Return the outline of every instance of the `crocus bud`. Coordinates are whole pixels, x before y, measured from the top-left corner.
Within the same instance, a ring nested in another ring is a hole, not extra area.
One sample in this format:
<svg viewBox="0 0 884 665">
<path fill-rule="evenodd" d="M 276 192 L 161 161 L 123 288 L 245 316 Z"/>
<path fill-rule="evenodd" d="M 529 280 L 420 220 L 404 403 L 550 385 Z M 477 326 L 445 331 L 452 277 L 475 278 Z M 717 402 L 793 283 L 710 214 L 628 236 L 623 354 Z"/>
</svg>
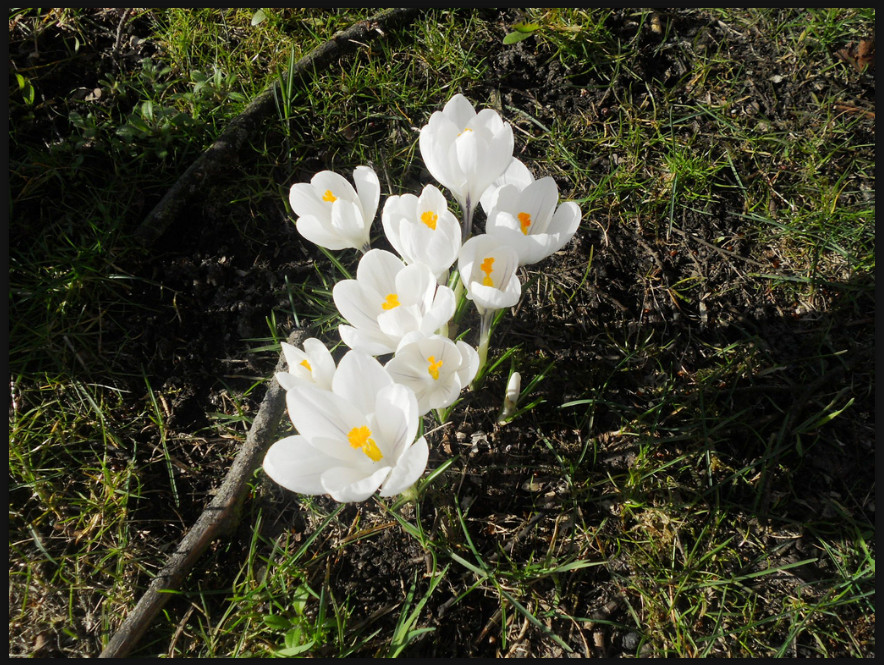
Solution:
<svg viewBox="0 0 884 665">
<path fill-rule="evenodd" d="M 513 372 L 510 377 L 507 384 L 503 406 L 498 420 L 501 424 L 513 416 L 519 399 L 521 383 L 521 378 L 519 372 Z"/>
</svg>

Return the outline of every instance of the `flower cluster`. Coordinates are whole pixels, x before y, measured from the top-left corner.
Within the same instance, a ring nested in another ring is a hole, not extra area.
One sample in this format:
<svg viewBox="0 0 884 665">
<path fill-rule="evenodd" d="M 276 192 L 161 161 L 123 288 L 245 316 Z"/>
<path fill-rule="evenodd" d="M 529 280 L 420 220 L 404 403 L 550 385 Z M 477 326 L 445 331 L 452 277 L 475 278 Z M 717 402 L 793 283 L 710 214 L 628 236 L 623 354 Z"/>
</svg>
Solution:
<svg viewBox="0 0 884 665">
<path fill-rule="evenodd" d="M 269 477 L 289 490 L 304 494 L 327 494 L 340 502 L 365 500 L 380 489 L 380 496 L 396 496 L 411 487 L 425 470 L 429 451 L 426 439 L 418 434 L 421 415 L 451 407 L 485 364 L 493 316 L 499 310 L 515 306 L 522 295 L 518 267 L 536 263 L 562 248 L 576 232 L 582 213 L 574 202 L 559 203 L 558 190 L 552 177 L 535 179 L 526 165 L 513 156 L 513 129 L 491 108 L 477 112 L 466 98 L 458 93 L 420 129 L 419 148 L 429 172 L 453 196 L 463 214 L 460 223 L 450 210 L 445 196 L 435 185 L 427 184 L 420 193 L 388 196 L 380 213 L 384 235 L 396 253 L 370 247 L 371 228 L 380 203 L 380 183 L 371 167 L 357 166 L 351 183 L 331 170 L 318 173 L 309 182 L 292 185 L 289 198 L 301 236 L 330 251 L 352 248 L 363 252 L 354 279 L 341 280 L 333 288 L 333 301 L 345 322 L 338 327 L 341 339 L 350 349 L 337 365 L 322 341 L 308 338 L 301 349 L 282 343 L 288 370 L 275 376 L 285 391 L 289 416 L 298 433 L 273 443 L 262 464 Z M 462 297 L 472 301 L 480 317 L 478 347 L 448 337 L 448 327 Z M 472 235 L 474 214 L 478 205 L 486 213 L 485 233 Z M 507 390 L 511 409 L 518 398 L 518 386 Z M 458 274 L 448 279 L 454 265 Z M 379 356 L 391 356 L 382 365 Z"/>
</svg>

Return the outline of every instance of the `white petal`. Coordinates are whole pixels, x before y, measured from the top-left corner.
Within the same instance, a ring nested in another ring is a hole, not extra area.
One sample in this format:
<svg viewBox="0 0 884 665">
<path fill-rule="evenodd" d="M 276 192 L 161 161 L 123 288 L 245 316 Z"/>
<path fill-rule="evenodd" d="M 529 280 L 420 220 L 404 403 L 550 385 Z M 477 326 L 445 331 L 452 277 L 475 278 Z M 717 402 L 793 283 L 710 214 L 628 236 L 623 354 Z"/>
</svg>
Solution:
<svg viewBox="0 0 884 665">
<path fill-rule="evenodd" d="M 553 253 L 556 249 L 551 242 L 554 237 L 548 234 L 542 234 L 535 236 L 526 236 L 522 245 L 519 249 L 519 261 L 520 265 L 531 265 L 544 259 Z"/>
<path fill-rule="evenodd" d="M 367 166 L 357 166 L 354 172 L 353 176 L 359 200 L 360 200 L 367 226 L 370 226 L 376 214 L 380 197 L 380 185 L 378 177 L 374 170 Z"/>
<path fill-rule="evenodd" d="M 326 389 L 330 389 L 332 378 L 336 369 L 334 360 L 328 348 L 319 340 L 315 338 L 309 338 L 304 341 L 303 346 L 308 362 L 312 368 L 311 371 L 313 378 L 317 386 Z"/>
<path fill-rule="evenodd" d="M 339 235 L 331 226 L 330 217 L 328 222 L 323 222 L 320 218 L 313 216 L 301 216 L 296 222 L 296 227 L 300 235 L 309 241 L 321 247 L 334 251 L 356 247 L 350 240 Z"/>
<path fill-rule="evenodd" d="M 321 219 L 327 219 L 330 213 L 330 209 L 326 202 L 322 201 L 315 189 L 310 183 L 297 183 L 291 186 L 289 194 L 289 203 L 295 215 L 299 217 L 304 216 L 312 216 Z"/>
<path fill-rule="evenodd" d="M 399 257 L 389 251 L 378 249 L 372 249 L 364 254 L 357 267 L 357 280 L 374 290 L 383 298 L 386 294 L 394 292 L 396 274 L 406 266 Z"/>
<path fill-rule="evenodd" d="M 457 174 L 453 172 L 448 151 L 459 131 L 450 121 L 442 117 L 442 113 L 437 111 L 431 116 L 429 124 L 420 129 L 419 144 L 421 155 L 430 174 L 441 184 L 450 189 L 456 182 Z"/>
<path fill-rule="evenodd" d="M 312 495 L 326 492 L 320 481 L 321 474 L 333 466 L 340 465 L 339 461 L 313 448 L 303 436 L 289 436 L 273 443 L 267 451 L 263 461 L 263 469 L 271 479 L 285 488 L 298 493 Z"/>
<path fill-rule="evenodd" d="M 424 393 L 422 402 L 419 406 L 422 415 L 427 413 L 433 409 L 444 408 L 451 405 L 458 398 L 462 388 L 455 374 L 446 377 L 427 386 L 428 390 Z"/>
<path fill-rule="evenodd" d="M 373 421 L 375 429 L 376 441 L 382 442 L 384 455 L 391 455 L 390 463 L 401 455 L 403 450 L 414 440 L 419 423 L 417 400 L 412 390 L 404 385 L 392 383 L 378 392 L 375 404 Z"/>
<path fill-rule="evenodd" d="M 406 334 L 419 329 L 421 322 L 420 312 L 416 306 L 401 305 L 379 314 L 377 320 L 380 330 L 384 334 L 397 346 L 402 337 Z"/>
<path fill-rule="evenodd" d="M 402 492 L 412 486 L 420 477 L 426 468 L 428 460 L 429 449 L 425 438 L 422 437 L 407 449 L 397 462 L 383 486 L 380 493 L 382 497 L 393 496 Z"/>
<path fill-rule="evenodd" d="M 324 472 L 321 477 L 322 486 L 329 495 L 338 502 L 350 502 L 363 501 L 373 494 L 390 473 L 390 466 L 383 466 L 368 476 L 361 469 L 342 467 L 333 467 Z"/>
<path fill-rule="evenodd" d="M 347 353 L 338 364 L 332 383 L 332 391 L 354 406 L 360 413 L 365 414 L 373 413 L 378 392 L 385 387 L 392 384 L 393 380 L 378 361 L 370 355 L 358 350 L 354 350 Z"/>
<path fill-rule="evenodd" d="M 378 305 L 369 301 L 369 295 L 379 299 L 380 295 L 369 288 L 369 294 L 366 294 L 366 288 L 356 279 L 338 281 L 333 288 L 333 300 L 338 311 L 344 319 L 354 326 L 361 329 L 377 329 L 377 321 Z"/>
<path fill-rule="evenodd" d="M 352 428 L 364 424 L 365 416 L 344 400 L 331 392 L 312 387 L 301 385 L 293 387 L 286 392 L 286 403 L 289 416 L 293 424 L 300 434 L 311 441 L 317 438 L 324 438 L 342 441 L 347 441 L 347 436 Z"/>
<path fill-rule="evenodd" d="M 471 198 L 477 205 L 483 194 L 490 185 L 505 172 L 512 158 L 514 143 L 511 125 L 505 124 L 502 129 L 483 142 L 477 154 L 477 162 L 474 168 L 473 176 L 470 181 L 469 188 Z"/>
<path fill-rule="evenodd" d="M 304 353 L 296 348 L 295 346 L 283 341 L 279 343 L 288 367 L 290 370 L 299 365 L 304 359 Z"/>
<path fill-rule="evenodd" d="M 401 303 L 417 306 L 420 313 L 424 313 L 432 304 L 437 285 L 435 277 L 432 271 L 428 266 L 421 264 L 413 264 L 400 272 L 396 279 L 396 290 L 399 295 Z"/>
<path fill-rule="evenodd" d="M 497 238 L 499 243 L 504 244 L 509 244 L 516 248 L 515 242 L 511 242 L 511 238 L 516 238 L 517 242 L 519 236 L 526 237 L 521 231 L 521 226 L 514 213 L 496 207 L 488 217 L 486 224 L 486 234 Z"/>
<path fill-rule="evenodd" d="M 532 222 L 528 229 L 528 235 L 534 235 L 546 232 L 558 202 L 558 188 L 553 178 L 549 177 L 544 177 L 527 186 L 521 193 L 520 208 L 519 212 L 526 212 L 530 214 Z"/>
<path fill-rule="evenodd" d="M 431 184 L 427 184 L 423 188 L 417 204 L 417 213 L 427 210 L 432 210 L 441 216 L 441 210 L 447 210 L 448 204 L 443 194 L 438 188 Z"/>
<path fill-rule="evenodd" d="M 337 460 L 336 464 L 363 469 L 367 475 L 373 467 L 372 462 L 361 449 L 355 448 L 350 444 L 349 439 L 335 439 L 320 437 L 309 438 L 309 443 L 317 450 L 322 453 Z M 367 421 L 362 419 L 357 427 L 364 426 Z"/>
<path fill-rule="evenodd" d="M 407 260 L 407 255 L 403 252 L 402 231 L 404 224 L 403 203 L 400 196 L 394 195 L 386 198 L 381 217 L 383 230 L 387 239 L 400 256 Z"/>
<path fill-rule="evenodd" d="M 503 131 L 508 125 L 502 119 L 496 110 L 489 108 L 484 108 L 479 111 L 474 119 L 470 122 L 470 126 L 477 129 L 481 129 L 491 135 L 495 135 Z"/>
<path fill-rule="evenodd" d="M 443 109 L 442 113 L 454 123 L 461 130 L 467 126 L 476 116 L 477 114 L 472 104 L 468 101 L 466 97 L 459 93 L 457 93 L 447 102 Z"/>
<path fill-rule="evenodd" d="M 464 131 L 454 142 L 458 166 L 461 171 L 466 175 L 468 180 L 470 181 L 479 176 L 477 173 L 479 162 L 479 147 L 476 132 L 472 131 Z"/>
<path fill-rule="evenodd" d="M 521 286 L 518 280 L 514 278 L 507 286 L 506 290 L 501 290 L 493 287 L 485 286 L 477 282 L 473 282 L 470 286 L 469 292 L 475 304 L 480 307 L 486 310 L 491 310 L 502 309 L 514 306 L 517 304 L 521 295 Z"/>
<path fill-rule="evenodd" d="M 287 372 L 278 372 L 274 375 L 277 381 L 282 388 L 287 391 L 299 385 L 303 385 L 303 381 L 298 379 L 293 375 Z"/>
<path fill-rule="evenodd" d="M 562 246 L 574 235 L 580 223 L 582 215 L 581 211 L 578 205 L 572 201 L 568 201 L 559 206 L 554 215 L 547 232 L 552 233 L 562 234 L 568 238 Z M 559 247 L 554 251 L 558 251 Z"/>
<path fill-rule="evenodd" d="M 417 394 L 423 390 L 423 386 L 429 376 L 424 358 L 413 344 L 407 347 L 400 346 L 395 356 L 386 363 L 385 368 L 397 384 L 405 385 Z"/>
<path fill-rule="evenodd" d="M 513 218 L 507 213 L 498 213 L 494 215 L 494 222 L 486 227 L 487 234 L 496 238 L 503 244 L 511 246 L 517 253 L 519 265 L 526 265 L 536 263 L 552 252 L 547 252 L 548 234 L 526 235 L 512 227 L 508 220 Z"/>
<path fill-rule="evenodd" d="M 461 354 L 462 359 L 460 368 L 458 370 L 458 376 L 462 386 L 466 386 L 474 379 L 479 367 L 479 359 L 478 352 L 470 345 L 462 340 L 458 340 L 456 345 Z"/>
<path fill-rule="evenodd" d="M 340 324 L 338 330 L 343 342 L 351 349 L 361 351 L 369 355 L 375 356 L 394 352 L 396 347 L 395 341 L 382 333 L 379 329 L 375 330 L 359 329 L 344 324 Z"/>
<path fill-rule="evenodd" d="M 446 274 L 457 259 L 457 254 L 460 248 L 460 227 L 458 223 L 456 235 L 448 233 L 448 230 L 438 227 L 432 238 L 425 245 L 423 254 L 426 258 L 424 264 L 428 266 L 439 284 L 443 284 L 446 280 L 441 278 Z"/>
<path fill-rule="evenodd" d="M 341 199 L 332 203 L 331 222 L 332 229 L 342 238 L 346 239 L 350 247 L 358 249 L 362 247 L 369 241 L 370 233 L 370 219 L 368 223 L 363 215 L 361 207 L 358 202 Z"/>
<path fill-rule="evenodd" d="M 335 198 L 354 201 L 358 198 L 355 190 L 351 184 L 340 174 L 327 170 L 316 173 L 311 180 L 311 184 L 316 191 L 317 195 L 321 197 L 329 190 Z"/>
<path fill-rule="evenodd" d="M 459 366 L 461 361 L 460 353 L 454 343 L 446 337 L 439 335 L 431 335 L 424 337 L 418 341 L 417 345 L 423 358 L 428 359 L 431 355 L 438 361 L 443 361 L 441 367 L 443 372 L 447 372 L 449 368 L 455 368 Z"/>
<path fill-rule="evenodd" d="M 453 317 L 457 305 L 454 293 L 450 288 L 444 285 L 438 285 L 436 289 L 430 309 L 424 314 L 420 329 L 425 335 L 433 334 Z"/>
<path fill-rule="evenodd" d="M 495 206 L 500 188 L 506 185 L 513 185 L 518 191 L 522 190 L 535 179 L 525 164 L 517 158 L 513 157 L 503 174 L 492 183 L 481 196 L 480 203 L 487 215 Z"/>
</svg>

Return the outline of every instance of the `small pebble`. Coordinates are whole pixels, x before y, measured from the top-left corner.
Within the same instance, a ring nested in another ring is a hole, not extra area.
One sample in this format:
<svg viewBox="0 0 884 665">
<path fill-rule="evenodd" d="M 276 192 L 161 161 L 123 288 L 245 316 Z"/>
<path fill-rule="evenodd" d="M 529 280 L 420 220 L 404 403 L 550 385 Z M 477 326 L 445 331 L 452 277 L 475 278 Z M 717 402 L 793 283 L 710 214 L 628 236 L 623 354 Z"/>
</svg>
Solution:
<svg viewBox="0 0 884 665">
<path fill-rule="evenodd" d="M 640 641 L 641 637 L 638 633 L 633 631 L 634 632 L 630 632 L 623 636 L 622 641 L 623 649 L 629 651 L 633 653 L 638 646 Z"/>
</svg>

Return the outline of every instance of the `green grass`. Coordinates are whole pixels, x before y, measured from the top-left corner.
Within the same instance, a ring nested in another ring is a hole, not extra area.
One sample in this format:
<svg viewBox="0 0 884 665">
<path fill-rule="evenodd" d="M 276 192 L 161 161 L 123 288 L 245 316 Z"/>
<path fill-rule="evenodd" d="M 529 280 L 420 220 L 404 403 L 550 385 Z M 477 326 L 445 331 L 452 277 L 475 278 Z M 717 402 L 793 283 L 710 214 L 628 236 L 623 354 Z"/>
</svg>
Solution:
<svg viewBox="0 0 884 665">
<path fill-rule="evenodd" d="M 419 656 L 439 641 L 463 655 L 648 655 L 681 657 L 866 656 L 874 651 L 874 487 L 840 467 L 874 455 L 871 358 L 874 275 L 874 109 L 840 93 L 873 84 L 833 53 L 872 34 L 875 12 L 865 9 L 651 11 L 528 9 L 520 19 L 538 25 L 531 37 L 511 46 L 540 67 L 558 67 L 548 86 L 584 90 L 595 104 L 551 111 L 544 87 L 517 89 L 499 78 L 498 46 L 520 16 L 435 9 L 302 80 L 285 79 L 287 66 L 368 12 L 360 10 L 139 10 L 125 18 L 148 46 L 130 61 L 93 58 L 111 52 L 121 16 L 80 9 L 10 11 L 11 58 L 17 77 L 10 84 L 10 654 L 96 656 L 203 507 L 247 432 L 282 339 L 299 323 L 332 347 L 340 319 L 329 297 L 335 281 L 355 271 L 356 253 L 303 250 L 268 289 L 277 297 L 256 334 L 226 329 L 240 351 L 194 396 L 174 380 L 185 340 L 147 340 L 129 319 L 192 320 L 190 286 L 175 287 L 165 264 L 134 244 L 132 231 L 179 176 L 250 100 L 274 80 L 283 80 L 276 111 L 229 174 L 207 186 L 199 214 L 217 217 L 233 246 L 277 247 L 269 220 L 288 214 L 287 187 L 326 167 L 349 176 L 357 164 L 373 164 L 385 195 L 417 191 L 425 182 L 416 131 L 456 91 L 500 111 L 513 126 L 518 154 L 538 176 L 554 175 L 562 196 L 582 205 L 581 248 L 524 271 L 524 303 L 500 319 L 481 386 L 449 413 L 450 426 L 429 433 L 433 456 L 415 502 L 375 500 L 343 508 L 324 497 L 295 497 L 256 474 L 239 529 L 210 548 L 139 645 L 138 656 Z M 508 374 L 520 370 L 525 394 L 511 422 L 495 425 Z M 189 400 L 208 400 L 205 422 L 174 420 Z M 758 46 L 755 60 L 730 54 L 750 42 Z M 32 43 L 53 57 L 27 65 Z M 702 15 L 704 28 L 688 33 L 686 24 Z M 71 94 L 78 85 L 99 97 Z M 477 327 L 468 312 L 461 329 Z"/>
</svg>

